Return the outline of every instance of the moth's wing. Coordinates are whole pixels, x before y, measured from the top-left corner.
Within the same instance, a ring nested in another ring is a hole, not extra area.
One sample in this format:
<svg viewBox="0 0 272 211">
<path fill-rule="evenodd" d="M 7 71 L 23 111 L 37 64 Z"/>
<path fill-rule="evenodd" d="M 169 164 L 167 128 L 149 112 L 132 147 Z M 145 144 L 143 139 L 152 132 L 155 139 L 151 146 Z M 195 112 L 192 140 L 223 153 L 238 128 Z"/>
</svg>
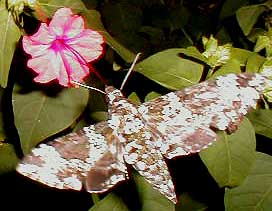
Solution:
<svg viewBox="0 0 272 211">
<path fill-rule="evenodd" d="M 114 133 L 112 128 L 109 127 L 107 121 L 106 126 L 101 132 L 102 135 L 107 142 L 107 149 L 101 158 L 96 161 L 95 164 L 88 172 L 86 184 L 86 188 L 88 192 L 103 192 L 114 186 L 116 184 L 128 178 L 127 168 L 124 159 L 124 148 L 120 141 L 118 136 Z M 93 134 L 90 134 L 90 138 L 91 136 L 93 140 Z M 99 128 L 96 127 L 95 129 L 99 131 Z"/>
<path fill-rule="evenodd" d="M 122 151 L 122 147 L 117 137 L 112 134 L 112 129 L 108 127 L 108 122 L 104 122 L 86 127 L 76 133 L 72 133 L 41 145 L 36 148 L 20 162 L 17 168 L 18 172 L 32 179 L 45 184 L 49 186 L 61 189 L 69 189 L 80 190 L 84 184 L 88 192 L 102 192 L 107 190 L 119 182 L 126 179 L 127 171 L 123 158 Z"/>
<path fill-rule="evenodd" d="M 124 158 L 127 163 L 132 165 L 145 179 L 147 181 L 151 184 L 154 189 L 156 189 L 163 194 L 167 198 L 177 204 L 177 200 L 172 179 L 170 174 L 166 163 L 161 153 L 159 148 L 154 144 L 156 144 L 155 140 L 156 136 L 154 136 L 153 132 L 148 130 L 147 128 L 143 128 L 131 137 L 127 136 L 126 138 L 128 142 L 125 147 L 125 151 Z"/>
<path fill-rule="evenodd" d="M 216 139 L 216 135 L 212 130 L 226 130 L 231 133 L 235 131 L 241 122 L 244 116 L 250 109 L 255 108 L 267 81 L 266 78 L 258 74 L 229 74 L 229 75 L 217 77 L 216 79 L 204 82 L 185 89 L 180 91 L 173 92 L 146 103 L 139 106 L 139 111 L 143 116 L 148 125 L 157 130 L 161 137 L 162 146 L 161 151 L 168 158 L 198 152 L 212 143 Z"/>
</svg>

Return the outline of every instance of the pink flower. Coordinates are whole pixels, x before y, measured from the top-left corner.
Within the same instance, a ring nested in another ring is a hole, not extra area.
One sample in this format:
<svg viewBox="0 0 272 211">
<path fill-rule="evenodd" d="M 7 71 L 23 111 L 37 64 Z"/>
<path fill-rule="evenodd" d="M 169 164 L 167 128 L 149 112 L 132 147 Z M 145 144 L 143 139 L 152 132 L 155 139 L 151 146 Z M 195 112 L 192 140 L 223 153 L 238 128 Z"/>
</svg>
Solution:
<svg viewBox="0 0 272 211">
<path fill-rule="evenodd" d="M 89 29 L 84 29 L 84 21 L 82 17 L 77 15 L 73 15 L 71 9 L 67 8 L 62 8 L 57 10 L 49 24 L 41 23 L 40 27 L 34 35 L 30 36 L 23 36 L 23 47 L 26 52 L 31 55 L 31 59 L 28 60 L 27 66 L 39 74 L 33 80 L 40 83 L 46 83 L 55 79 L 57 79 L 62 86 L 72 86 L 72 81 L 81 81 L 90 73 L 89 69 L 90 67 L 88 63 L 97 59 L 103 54 L 103 48 L 102 44 L 104 43 L 103 37 L 96 31 Z"/>
</svg>

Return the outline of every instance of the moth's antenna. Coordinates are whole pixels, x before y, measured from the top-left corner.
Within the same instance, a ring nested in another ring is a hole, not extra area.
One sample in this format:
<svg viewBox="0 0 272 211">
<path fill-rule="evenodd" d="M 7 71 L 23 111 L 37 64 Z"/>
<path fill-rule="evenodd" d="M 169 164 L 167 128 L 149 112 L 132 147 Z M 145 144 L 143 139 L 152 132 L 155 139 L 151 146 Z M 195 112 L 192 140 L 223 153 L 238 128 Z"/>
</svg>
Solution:
<svg viewBox="0 0 272 211">
<path fill-rule="evenodd" d="M 121 85 L 120 89 L 121 91 L 124 87 L 128 79 L 128 78 L 133 70 L 136 64 L 137 60 L 138 60 L 140 55 L 142 54 L 140 53 L 138 53 L 135 58 L 125 77 Z"/>
<path fill-rule="evenodd" d="M 103 91 L 94 87 L 89 86 L 78 82 L 77 81 L 73 81 L 71 82 L 79 86 L 89 89 L 99 92 L 103 94 L 105 94 L 107 93 Z"/>
</svg>

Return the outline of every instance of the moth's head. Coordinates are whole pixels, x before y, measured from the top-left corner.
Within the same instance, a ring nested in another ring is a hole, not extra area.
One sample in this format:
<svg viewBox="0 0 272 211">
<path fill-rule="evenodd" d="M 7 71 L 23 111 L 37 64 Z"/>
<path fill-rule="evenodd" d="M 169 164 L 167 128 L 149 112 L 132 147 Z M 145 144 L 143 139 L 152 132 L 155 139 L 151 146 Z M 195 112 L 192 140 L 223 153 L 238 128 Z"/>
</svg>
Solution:
<svg viewBox="0 0 272 211">
<path fill-rule="evenodd" d="M 109 104 L 112 104 L 113 101 L 117 99 L 124 98 L 124 97 L 120 90 L 117 89 L 112 86 L 106 86 L 105 90 L 106 94 L 106 99 Z"/>
</svg>

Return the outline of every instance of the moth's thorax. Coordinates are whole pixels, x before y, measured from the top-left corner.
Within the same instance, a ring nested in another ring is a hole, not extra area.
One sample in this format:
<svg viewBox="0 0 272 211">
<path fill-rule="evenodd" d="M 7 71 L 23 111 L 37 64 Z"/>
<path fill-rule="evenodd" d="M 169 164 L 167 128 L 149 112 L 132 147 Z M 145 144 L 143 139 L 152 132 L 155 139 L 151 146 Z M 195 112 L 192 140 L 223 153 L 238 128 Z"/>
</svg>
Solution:
<svg viewBox="0 0 272 211">
<path fill-rule="evenodd" d="M 138 131 L 140 128 L 144 127 L 144 123 L 142 121 L 141 115 L 138 110 L 138 106 L 133 103 L 122 95 L 121 91 L 111 86 L 107 86 L 105 90 L 106 92 L 106 96 L 108 103 L 108 107 L 109 119 L 108 121 L 111 128 L 120 134 L 131 134 Z"/>
<path fill-rule="evenodd" d="M 113 102 L 114 101 L 115 101 L 121 98 L 125 98 L 124 97 L 121 91 L 117 89 L 112 86 L 106 86 L 105 90 L 106 94 L 106 100 L 110 106 Z"/>
</svg>

